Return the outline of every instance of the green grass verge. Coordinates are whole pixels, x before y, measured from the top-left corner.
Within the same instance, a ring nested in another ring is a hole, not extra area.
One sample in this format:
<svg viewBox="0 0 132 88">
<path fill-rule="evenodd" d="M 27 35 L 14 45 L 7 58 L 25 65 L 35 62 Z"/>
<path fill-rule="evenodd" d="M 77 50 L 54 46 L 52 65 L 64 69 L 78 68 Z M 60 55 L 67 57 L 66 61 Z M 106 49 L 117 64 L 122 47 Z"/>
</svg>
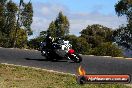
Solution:
<svg viewBox="0 0 132 88">
<path fill-rule="evenodd" d="M 42 70 L 36 70 L 32 68 L 16 66 L 4 65 L 0 64 L 0 88 L 131 88 L 129 87 L 128 87 L 122 84 L 89 84 L 81 85 L 77 84 L 76 79 L 76 77 L 74 76 L 68 75 L 67 73 L 67 75 L 56 73 L 46 71 Z"/>
</svg>

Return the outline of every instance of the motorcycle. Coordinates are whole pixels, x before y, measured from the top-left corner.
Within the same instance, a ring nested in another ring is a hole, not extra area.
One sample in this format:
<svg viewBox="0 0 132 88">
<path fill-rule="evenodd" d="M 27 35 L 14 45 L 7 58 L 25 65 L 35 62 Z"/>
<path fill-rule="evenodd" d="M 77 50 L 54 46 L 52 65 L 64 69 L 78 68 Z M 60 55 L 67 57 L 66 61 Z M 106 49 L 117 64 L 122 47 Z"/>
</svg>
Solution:
<svg viewBox="0 0 132 88">
<path fill-rule="evenodd" d="M 80 63 L 82 61 L 82 57 L 78 54 L 76 53 L 74 49 L 72 49 L 72 46 L 69 42 L 69 41 L 60 40 L 59 43 L 56 43 L 56 42 L 52 44 L 51 49 L 48 49 L 44 48 L 46 49 L 41 49 L 41 55 L 46 57 L 47 59 L 55 61 L 63 59 L 70 60 L 75 61 L 73 62 Z M 45 45 L 44 47 L 46 47 Z"/>
</svg>

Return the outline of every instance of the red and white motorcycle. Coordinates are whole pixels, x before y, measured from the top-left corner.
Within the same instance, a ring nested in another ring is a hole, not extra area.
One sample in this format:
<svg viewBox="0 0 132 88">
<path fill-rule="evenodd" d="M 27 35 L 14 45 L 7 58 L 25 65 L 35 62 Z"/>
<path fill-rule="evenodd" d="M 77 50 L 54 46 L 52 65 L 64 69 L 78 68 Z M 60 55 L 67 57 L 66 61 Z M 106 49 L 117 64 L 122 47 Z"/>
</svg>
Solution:
<svg viewBox="0 0 132 88">
<path fill-rule="evenodd" d="M 48 50 L 44 49 L 41 50 L 41 55 L 45 56 L 46 57 L 51 60 L 55 60 L 64 59 L 71 60 L 77 63 L 78 63 L 82 62 L 82 57 L 78 54 L 76 53 L 74 49 L 72 49 L 72 45 L 68 42 L 70 41 L 59 40 L 60 43 L 59 44 L 57 43 L 53 43 L 52 46 L 52 50 Z"/>
</svg>

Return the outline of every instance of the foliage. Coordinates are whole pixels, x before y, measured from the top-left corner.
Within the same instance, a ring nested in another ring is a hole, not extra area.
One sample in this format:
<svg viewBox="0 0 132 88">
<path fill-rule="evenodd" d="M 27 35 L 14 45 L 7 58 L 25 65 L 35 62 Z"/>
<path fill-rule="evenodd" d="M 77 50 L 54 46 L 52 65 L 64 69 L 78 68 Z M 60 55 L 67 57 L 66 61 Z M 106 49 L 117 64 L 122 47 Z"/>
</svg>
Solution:
<svg viewBox="0 0 132 88">
<path fill-rule="evenodd" d="M 44 41 L 45 41 L 46 35 L 47 35 L 47 31 L 41 31 L 38 37 L 34 38 L 35 39 L 30 39 L 28 42 L 28 47 L 32 49 L 37 49 L 38 50 L 40 46 L 40 43 Z"/>
<path fill-rule="evenodd" d="M 65 37 L 65 39 L 70 41 L 72 45 L 72 48 L 75 49 L 76 52 L 79 53 L 83 54 L 87 54 L 91 51 L 88 50 L 90 50 L 90 46 L 87 42 L 85 38 L 81 37 L 77 37 L 74 35 L 69 35 Z"/>
<path fill-rule="evenodd" d="M 1 23 L 0 26 L 1 38 L 0 45 L 3 47 L 11 47 L 12 45 L 12 43 L 11 43 L 13 39 L 10 38 L 13 36 L 12 34 L 15 29 L 15 24 L 16 26 L 15 22 L 16 24 L 16 14 L 18 9 L 15 3 L 11 1 L 7 2 L 6 1 L 1 3 L 0 4 L 1 4 L 0 7 L 1 8 L 0 11 L 1 18 L 0 19 L 1 19 L 0 22 Z"/>
<path fill-rule="evenodd" d="M 112 44 L 113 38 L 113 33 L 112 29 L 108 28 L 98 24 L 94 24 L 92 25 L 88 25 L 86 29 L 84 29 L 79 33 L 81 33 L 81 37 L 85 38 L 87 40 L 85 40 L 89 46 L 89 47 L 86 54 L 91 54 L 101 56 L 121 56 L 122 54 L 121 50 L 115 45 Z"/>
<path fill-rule="evenodd" d="M 49 26 L 48 31 L 48 33 L 52 35 L 52 37 L 63 37 L 69 34 L 69 25 L 70 27 L 69 21 L 66 16 L 64 16 L 62 12 L 59 12 L 58 16 L 55 21 L 52 21 Z"/>
<path fill-rule="evenodd" d="M 116 30 L 114 35 L 116 39 L 115 38 L 116 41 L 114 42 L 116 42 L 120 45 L 128 49 L 132 49 L 132 28 L 131 30 L 132 26 L 132 1 L 130 0 L 120 0 L 120 2 L 119 0 L 117 4 L 116 2 L 115 9 L 115 10 L 118 16 L 122 16 L 123 15 L 127 17 L 128 25 L 127 23 L 126 27 L 121 27 L 117 30 Z M 117 38 L 119 39 L 121 40 L 117 40 Z"/>
<path fill-rule="evenodd" d="M 41 31 L 39 36 L 42 37 L 44 37 L 45 38 L 47 34 L 47 31 Z"/>
<path fill-rule="evenodd" d="M 27 35 L 24 29 L 19 29 L 17 32 L 17 36 L 16 45 L 18 48 L 22 48 L 26 47 L 27 43 Z M 6 47 L 7 48 L 12 47 L 13 37 L 13 36 L 15 32 L 13 31 L 10 35 L 10 37 L 4 37 L 7 36 L 7 35 L 2 36 L 2 35 L 1 33 L 0 36 L 1 36 L 3 37 L 1 37 L 0 38 L 0 46 L 2 47 Z"/>
<path fill-rule="evenodd" d="M 28 4 L 24 3 L 24 8 L 22 12 L 21 13 L 21 17 L 22 23 L 23 25 L 21 26 L 24 26 L 26 29 L 28 35 L 32 35 L 32 32 L 31 27 L 30 29 L 33 19 L 32 20 L 33 14 L 33 7 L 31 2 L 27 3 Z"/>
<path fill-rule="evenodd" d="M 81 33 L 81 37 L 84 37 L 91 46 L 92 48 L 96 48 L 94 47 L 101 45 L 101 43 L 106 42 L 112 42 L 112 36 L 111 38 L 112 34 L 112 30 L 111 29 L 98 24 L 94 24 L 92 25 L 88 25 L 85 30 L 84 28 L 80 33 Z"/>
<path fill-rule="evenodd" d="M 56 22 L 52 21 L 49 26 L 48 30 L 47 30 L 49 34 L 53 37 L 57 37 L 56 30 L 57 32 L 55 23 Z"/>
<path fill-rule="evenodd" d="M 54 38 L 59 37 L 63 37 L 68 35 L 69 31 L 69 22 L 66 16 L 64 16 L 62 12 L 59 12 L 58 16 L 55 21 L 52 21 L 49 25 L 49 26 L 48 30 L 44 31 L 41 31 L 39 36 L 33 39 L 29 40 L 28 45 L 30 48 L 37 49 L 39 48 L 40 42 L 44 41 L 46 37 L 47 34 L 49 34 Z"/>
<path fill-rule="evenodd" d="M 132 35 L 127 27 L 122 27 L 124 26 L 120 27 L 119 29 L 115 30 L 113 34 L 114 40 L 119 46 L 122 46 L 128 49 L 132 49 Z"/>
<path fill-rule="evenodd" d="M 129 21 L 129 18 L 131 21 L 132 8 L 132 1 L 130 0 L 119 0 L 118 3 L 115 4 L 115 10 L 118 16 L 126 15 Z"/>
<path fill-rule="evenodd" d="M 122 56 L 122 53 L 121 49 L 117 48 L 119 47 L 109 42 L 105 42 L 107 43 L 103 43 L 99 46 L 93 49 L 93 52 L 92 50 L 91 54 L 99 56 L 111 56 L 115 57 L 116 56 Z"/>
<path fill-rule="evenodd" d="M 27 46 L 27 34 L 25 30 L 23 29 L 19 29 L 17 32 L 17 38 L 16 43 L 16 47 L 21 48 L 23 48 Z"/>
<path fill-rule="evenodd" d="M 84 54 L 89 54 L 90 50 L 89 52 L 90 48 L 90 46 L 87 42 L 85 38 L 81 37 L 78 37 L 76 43 L 74 47 L 76 47 L 76 51 L 80 53 L 86 55 Z"/>
<path fill-rule="evenodd" d="M 43 40 L 44 42 L 44 38 L 39 36 L 39 37 L 32 39 L 28 41 L 28 47 L 32 49 L 37 49 L 38 50 L 40 46 L 40 44 Z"/>
<path fill-rule="evenodd" d="M 0 14 L 1 12 L 0 17 L 0 24 L 1 22 L 0 27 L 1 30 L 0 30 L 2 33 L 3 35 L 5 33 L 8 37 L 9 35 L 12 31 L 13 30 L 14 30 L 16 18 L 17 7 L 16 4 L 11 1 L 10 1 L 5 4 L 7 5 L 4 4 L 3 6 L 1 3 L 0 8 Z"/>
<path fill-rule="evenodd" d="M 10 41 L 8 40 L 11 40 L 7 37 L 5 37 L 6 35 L 1 33 L 0 31 L 0 47 L 10 47 L 11 45 Z"/>
<path fill-rule="evenodd" d="M 27 39 L 27 34 L 32 34 L 31 28 L 30 28 L 32 21 L 33 13 L 33 9 L 32 4 L 31 2 L 27 3 L 24 3 L 23 0 L 20 0 L 20 1 L 19 5 L 18 5 L 11 0 L 4 0 L 0 1 L 0 46 L 5 47 L 23 47 L 23 44 L 21 45 L 22 40 L 23 41 L 28 41 L 24 39 Z M 25 42 L 24 45 L 25 47 Z M 19 43 L 20 45 L 18 45 Z"/>
</svg>

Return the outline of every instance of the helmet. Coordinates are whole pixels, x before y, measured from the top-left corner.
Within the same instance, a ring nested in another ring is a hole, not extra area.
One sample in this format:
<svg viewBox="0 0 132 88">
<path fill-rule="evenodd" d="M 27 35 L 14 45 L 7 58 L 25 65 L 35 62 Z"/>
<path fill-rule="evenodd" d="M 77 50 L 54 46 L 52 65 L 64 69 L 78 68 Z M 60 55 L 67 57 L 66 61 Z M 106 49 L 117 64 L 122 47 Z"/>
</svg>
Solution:
<svg viewBox="0 0 132 88">
<path fill-rule="evenodd" d="M 60 36 L 58 39 L 59 40 L 61 40 Z"/>
<path fill-rule="evenodd" d="M 49 39 L 52 39 L 51 35 L 50 37 L 49 35 Z"/>
</svg>

